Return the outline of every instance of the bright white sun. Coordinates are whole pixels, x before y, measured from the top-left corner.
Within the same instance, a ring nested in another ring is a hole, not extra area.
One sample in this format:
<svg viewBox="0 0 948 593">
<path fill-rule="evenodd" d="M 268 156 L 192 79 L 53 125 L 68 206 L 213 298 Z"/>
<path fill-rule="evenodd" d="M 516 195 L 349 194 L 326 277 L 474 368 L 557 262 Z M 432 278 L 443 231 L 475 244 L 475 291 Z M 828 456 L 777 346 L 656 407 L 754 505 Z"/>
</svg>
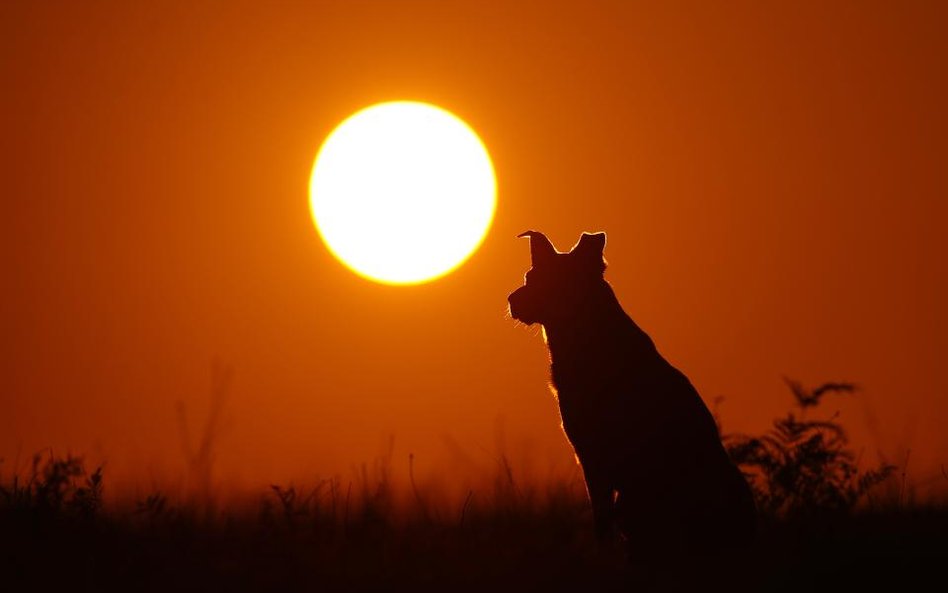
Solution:
<svg viewBox="0 0 948 593">
<path fill-rule="evenodd" d="M 317 230 L 333 255 L 359 275 L 386 284 L 416 284 L 436 279 L 461 265 L 481 244 L 492 222 L 496 205 L 496 181 L 488 152 L 476 133 L 460 119 L 444 109 L 421 102 L 398 101 L 377 104 L 361 110 L 343 121 L 325 140 L 315 160 L 310 181 L 310 207 Z"/>
</svg>

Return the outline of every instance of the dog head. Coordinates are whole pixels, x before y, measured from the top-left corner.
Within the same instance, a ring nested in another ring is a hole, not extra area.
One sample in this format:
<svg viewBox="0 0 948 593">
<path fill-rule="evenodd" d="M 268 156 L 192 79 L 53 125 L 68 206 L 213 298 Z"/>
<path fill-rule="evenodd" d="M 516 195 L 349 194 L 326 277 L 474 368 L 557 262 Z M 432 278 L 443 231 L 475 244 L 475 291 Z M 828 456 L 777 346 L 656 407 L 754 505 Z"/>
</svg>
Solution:
<svg viewBox="0 0 948 593">
<path fill-rule="evenodd" d="M 532 267 L 526 274 L 524 285 L 509 295 L 508 300 L 510 313 L 513 318 L 529 325 L 535 323 L 546 325 L 568 320 L 573 317 L 597 287 L 602 286 L 605 267 L 603 252 L 606 240 L 605 233 L 583 233 L 576 245 L 567 253 L 558 253 L 545 235 L 536 231 L 528 231 L 518 236 L 529 238 L 531 247 Z"/>
</svg>

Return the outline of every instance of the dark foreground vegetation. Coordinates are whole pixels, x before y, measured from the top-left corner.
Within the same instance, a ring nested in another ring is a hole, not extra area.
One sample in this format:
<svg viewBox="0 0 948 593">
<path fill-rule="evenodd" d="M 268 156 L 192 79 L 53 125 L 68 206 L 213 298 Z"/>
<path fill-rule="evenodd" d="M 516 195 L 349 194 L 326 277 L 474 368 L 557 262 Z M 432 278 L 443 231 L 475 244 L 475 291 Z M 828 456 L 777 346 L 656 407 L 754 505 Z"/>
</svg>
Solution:
<svg viewBox="0 0 948 593">
<path fill-rule="evenodd" d="M 906 591 L 942 589 L 948 579 L 948 509 L 936 505 L 904 504 L 898 483 L 895 497 L 872 496 L 874 487 L 900 478 L 891 465 L 860 471 L 847 447 L 846 434 L 835 421 L 806 419 L 824 395 L 852 391 L 852 385 L 830 383 L 809 392 L 791 383 L 798 407 L 760 436 L 730 435 L 725 439 L 731 453 L 753 481 L 760 509 L 760 539 L 753 549 L 704 562 L 675 557 L 659 568 L 629 563 L 619 551 L 596 548 L 587 504 L 576 489 L 562 485 L 542 491 L 518 486 L 508 472 L 489 495 L 470 496 L 455 510 L 425 506 L 425 493 L 414 492 L 415 504 L 398 506 L 385 480 L 349 485 L 329 481 L 304 490 L 274 485 L 260 502 L 225 511 L 201 503 L 173 504 L 158 492 L 122 509 L 103 508 L 103 471 L 86 469 L 77 457 L 37 456 L 28 475 L 11 477 L 0 483 L 0 591 L 637 591 L 875 591 L 887 586 Z"/>
</svg>

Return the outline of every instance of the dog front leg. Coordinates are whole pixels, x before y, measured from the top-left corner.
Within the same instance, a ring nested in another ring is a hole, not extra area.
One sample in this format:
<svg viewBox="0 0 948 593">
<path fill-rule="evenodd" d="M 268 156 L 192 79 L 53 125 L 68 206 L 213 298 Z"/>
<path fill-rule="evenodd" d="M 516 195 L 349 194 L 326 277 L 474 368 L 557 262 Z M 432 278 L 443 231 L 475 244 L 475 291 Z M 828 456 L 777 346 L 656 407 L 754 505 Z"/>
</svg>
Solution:
<svg viewBox="0 0 948 593">
<path fill-rule="evenodd" d="M 596 538 L 601 545 L 613 545 L 615 532 L 614 490 L 611 482 L 603 471 L 593 467 L 584 467 L 584 475 L 593 513 L 594 527 Z"/>
</svg>

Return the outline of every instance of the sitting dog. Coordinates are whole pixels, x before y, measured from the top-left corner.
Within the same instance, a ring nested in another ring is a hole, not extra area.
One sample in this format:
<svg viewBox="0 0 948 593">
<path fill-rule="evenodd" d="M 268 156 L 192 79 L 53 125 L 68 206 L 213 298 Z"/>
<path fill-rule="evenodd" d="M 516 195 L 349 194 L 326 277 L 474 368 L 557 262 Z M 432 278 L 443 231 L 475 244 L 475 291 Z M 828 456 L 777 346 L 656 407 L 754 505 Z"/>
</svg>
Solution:
<svg viewBox="0 0 948 593">
<path fill-rule="evenodd" d="M 629 554 L 634 557 L 688 553 L 702 554 L 744 546 L 754 538 L 756 510 L 748 484 L 723 447 L 714 418 L 687 377 L 662 357 L 648 335 L 624 312 L 604 274 L 605 233 L 583 234 L 570 253 L 559 253 L 542 233 L 531 231 L 519 235 L 530 239 L 532 267 L 525 275 L 525 284 L 508 296 L 510 316 L 526 324 L 540 323 L 549 349 L 553 390 L 558 402 L 563 427 L 583 471 L 593 513 L 595 532 L 601 543 L 611 542 L 617 532 L 629 547 Z"/>
</svg>

